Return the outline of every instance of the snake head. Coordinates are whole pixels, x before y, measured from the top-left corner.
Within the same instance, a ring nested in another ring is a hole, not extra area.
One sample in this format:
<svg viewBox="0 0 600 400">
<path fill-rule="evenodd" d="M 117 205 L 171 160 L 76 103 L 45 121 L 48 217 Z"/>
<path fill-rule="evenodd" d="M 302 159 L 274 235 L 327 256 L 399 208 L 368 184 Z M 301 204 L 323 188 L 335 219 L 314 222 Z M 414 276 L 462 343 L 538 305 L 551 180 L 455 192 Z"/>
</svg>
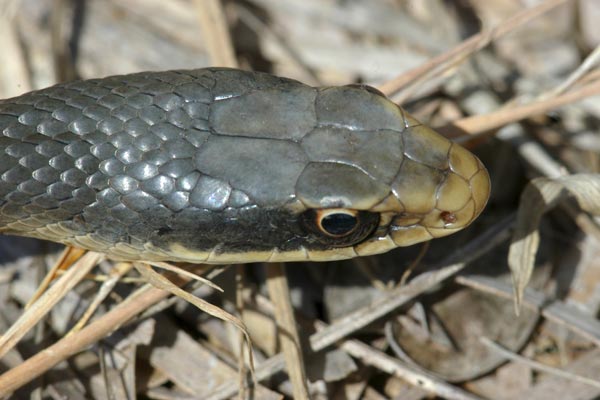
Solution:
<svg viewBox="0 0 600 400">
<path fill-rule="evenodd" d="M 328 104 L 320 116 L 321 127 L 303 138 L 303 146 L 313 161 L 304 170 L 298 181 L 296 194 L 308 209 L 329 211 L 310 214 L 324 236 L 328 236 L 327 228 L 323 227 L 324 222 L 336 233 L 331 241 L 340 240 L 340 231 L 346 230 L 348 235 L 356 237 L 356 231 L 363 232 L 360 240 L 354 243 L 352 250 L 359 255 L 377 254 L 399 246 L 406 246 L 451 234 L 468 226 L 482 212 L 490 193 L 490 179 L 487 171 L 478 158 L 461 146 L 452 142 L 419 122 L 385 97 L 372 89 L 343 87 L 333 89 L 326 95 Z M 336 107 L 338 101 L 345 101 L 345 108 Z M 340 247 L 349 246 L 347 242 L 341 241 Z"/>
</svg>

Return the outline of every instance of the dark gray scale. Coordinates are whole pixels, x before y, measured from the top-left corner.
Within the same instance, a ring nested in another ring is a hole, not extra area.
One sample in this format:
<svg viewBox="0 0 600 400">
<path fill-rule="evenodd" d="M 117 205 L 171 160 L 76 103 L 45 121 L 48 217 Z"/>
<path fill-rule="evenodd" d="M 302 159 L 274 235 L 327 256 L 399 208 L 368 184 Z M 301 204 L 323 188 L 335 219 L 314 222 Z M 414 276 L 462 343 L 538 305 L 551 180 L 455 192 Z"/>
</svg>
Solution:
<svg viewBox="0 0 600 400">
<path fill-rule="evenodd" d="M 298 180 L 296 187 L 298 197 L 310 208 L 344 208 L 369 209 L 384 199 L 389 193 L 389 186 L 376 180 L 355 166 L 336 162 L 311 162 L 306 166 Z"/>
<path fill-rule="evenodd" d="M 315 107 L 317 111 L 317 126 L 329 126 L 345 128 L 352 130 L 374 131 L 384 129 L 402 132 L 407 128 L 404 120 L 398 117 L 398 106 L 381 96 L 375 94 L 370 91 L 350 86 L 320 88 Z"/>
<path fill-rule="evenodd" d="M 198 151 L 194 157 L 194 164 L 197 170 L 205 174 L 229 183 L 235 188 L 247 194 L 252 202 L 264 207 L 268 206 L 272 207 L 281 206 L 293 199 L 295 192 L 295 184 L 308 160 L 300 145 L 290 140 L 283 140 L 212 135 Z"/>
<path fill-rule="evenodd" d="M 277 88 L 251 91 L 236 96 L 215 101 L 212 107 L 210 124 L 215 133 L 226 135 L 283 140 L 299 140 L 316 126 L 316 117 L 315 106 L 316 90 L 300 84 L 282 90 Z"/>
<path fill-rule="evenodd" d="M 397 131 L 387 130 L 368 131 L 360 130 L 351 130 L 335 127 L 322 127 L 314 130 L 303 138 L 301 144 L 311 161 L 332 162 L 344 162 L 359 168 L 372 177 L 387 184 L 391 183 L 397 172 L 397 167 L 402 160 L 403 154 L 402 136 Z"/>
</svg>

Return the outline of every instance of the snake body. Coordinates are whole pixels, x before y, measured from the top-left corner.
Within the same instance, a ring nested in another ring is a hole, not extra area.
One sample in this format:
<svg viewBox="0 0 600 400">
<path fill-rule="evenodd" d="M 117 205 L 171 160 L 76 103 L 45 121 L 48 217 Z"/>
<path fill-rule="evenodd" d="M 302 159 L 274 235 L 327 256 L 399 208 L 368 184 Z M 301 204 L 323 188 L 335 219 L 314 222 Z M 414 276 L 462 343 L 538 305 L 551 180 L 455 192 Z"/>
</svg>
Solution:
<svg viewBox="0 0 600 400">
<path fill-rule="evenodd" d="M 490 189 L 488 173 L 476 156 L 425 127 L 375 90 L 364 86 L 311 87 L 296 81 L 267 74 L 220 68 L 139 73 L 66 83 L 0 101 L 0 232 L 50 240 L 106 253 L 114 258 L 220 263 L 262 261 L 332 260 L 371 254 L 449 234 L 467 226 L 484 208 Z"/>
</svg>

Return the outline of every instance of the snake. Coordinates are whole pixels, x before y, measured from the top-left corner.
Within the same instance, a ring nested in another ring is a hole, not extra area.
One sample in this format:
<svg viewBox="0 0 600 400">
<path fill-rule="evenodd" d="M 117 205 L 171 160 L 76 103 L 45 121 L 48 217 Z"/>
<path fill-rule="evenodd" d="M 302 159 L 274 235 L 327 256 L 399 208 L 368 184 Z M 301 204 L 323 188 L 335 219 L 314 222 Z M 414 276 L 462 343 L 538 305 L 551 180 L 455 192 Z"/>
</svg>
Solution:
<svg viewBox="0 0 600 400">
<path fill-rule="evenodd" d="M 342 86 L 313 87 L 291 79 L 258 72 L 221 68 L 144 72 L 64 83 L 0 101 L 0 233 L 42 239 L 103 253 L 116 260 L 175 261 L 216 264 L 257 262 L 330 261 L 376 254 L 451 234 L 468 226 L 484 209 L 490 193 L 490 176 L 477 156 L 421 123 L 373 87 L 357 84 Z"/>
</svg>

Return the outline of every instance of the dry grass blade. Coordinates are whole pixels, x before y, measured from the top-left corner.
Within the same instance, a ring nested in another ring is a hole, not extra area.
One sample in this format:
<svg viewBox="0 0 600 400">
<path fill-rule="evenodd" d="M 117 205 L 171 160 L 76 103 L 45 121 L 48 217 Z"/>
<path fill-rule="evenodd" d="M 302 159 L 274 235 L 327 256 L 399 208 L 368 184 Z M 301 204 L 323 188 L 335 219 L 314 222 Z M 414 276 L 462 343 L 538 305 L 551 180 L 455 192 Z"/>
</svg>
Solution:
<svg viewBox="0 0 600 400">
<path fill-rule="evenodd" d="M 543 214 L 562 200 L 573 195 L 582 209 L 595 215 L 600 215 L 600 174 L 577 174 L 554 179 L 544 178 L 538 178 L 531 181 L 525 189 L 521 196 L 517 217 L 517 223 L 510 248 L 508 258 L 509 265 L 512 273 L 515 292 L 515 303 L 518 310 L 522 302 L 524 290 L 531 276 L 540 239 L 538 229 L 539 222 Z"/>
<path fill-rule="evenodd" d="M 69 246 L 66 246 L 56 262 L 46 275 L 31 298 L 25 306 L 27 310 L 46 290 L 50 284 L 58 275 L 60 271 L 66 270 L 70 267 L 87 252 L 85 250 Z"/>
<path fill-rule="evenodd" d="M 288 369 L 288 374 L 292 383 L 294 399 L 309 399 L 306 375 L 298 331 L 297 330 L 293 307 L 291 302 L 288 284 L 283 263 L 269 263 L 267 266 L 267 285 L 271 299 L 274 305 L 274 309 L 278 330 L 278 335 L 281 346 Z"/>
<path fill-rule="evenodd" d="M 0 339 L 0 357 L 4 356 L 22 337 L 46 315 L 49 311 L 55 305 L 78 283 L 94 268 L 103 256 L 97 253 L 89 252 L 77 262 L 63 275 L 34 303 L 20 317 L 8 330 Z"/>
<path fill-rule="evenodd" d="M 228 24 L 225 17 L 220 0 L 196 0 L 195 2 L 204 38 L 213 66 L 219 66 L 235 68 L 239 65 L 236 60 L 230 35 L 228 31 Z"/>
<path fill-rule="evenodd" d="M 175 265 L 165 262 L 148 261 L 147 264 L 169 271 L 202 283 L 222 293 L 225 291 L 220 287 L 208 279 L 194 273 L 188 271 Z"/>
<path fill-rule="evenodd" d="M 600 94 L 600 80 L 598 80 L 587 84 L 578 89 L 569 92 L 553 98 L 538 101 L 528 104 L 515 107 L 504 108 L 494 112 L 484 115 L 477 115 L 461 119 L 444 126 L 437 128 L 441 132 L 446 132 L 457 129 L 468 134 L 473 135 L 489 131 L 526 118 L 549 111 L 585 98 Z"/>
<path fill-rule="evenodd" d="M 486 337 L 482 337 L 480 341 L 491 349 L 501 354 L 508 359 L 514 361 L 525 364 L 531 367 L 532 369 L 545 372 L 549 374 L 570 380 L 586 384 L 600 389 L 600 381 L 588 378 L 565 371 L 560 369 L 545 365 L 514 353 L 506 349 L 490 339 Z"/>
<path fill-rule="evenodd" d="M 116 264 L 111 270 L 107 279 L 103 282 L 91 303 L 83 315 L 79 320 L 67 334 L 70 335 L 82 329 L 91 318 L 96 310 L 113 289 L 123 276 L 129 272 L 132 268 L 132 264 L 130 263 L 121 262 Z"/>
<path fill-rule="evenodd" d="M 210 315 L 233 324 L 243 332 L 248 348 L 252 348 L 252 343 L 243 321 L 220 308 L 197 297 L 187 292 L 171 282 L 170 280 L 154 271 L 151 266 L 147 264 L 135 263 L 134 265 L 140 274 L 151 284 L 155 287 L 169 292 L 181 298 Z M 252 353 L 249 352 L 249 364 L 252 375 L 254 372 Z"/>
<path fill-rule="evenodd" d="M 406 269 L 402 275 L 400 280 L 396 286 L 401 286 L 405 285 L 409 278 L 420 264 L 430 247 L 430 242 L 425 242 L 421 247 L 417 256 Z"/>
<path fill-rule="evenodd" d="M 593 68 L 597 67 L 600 63 L 600 45 L 598 45 L 586 58 L 577 69 L 570 74 L 561 84 L 546 94 L 544 94 L 539 98 L 547 98 L 556 96 L 566 91 L 577 82 L 581 80 L 585 80 L 586 76 L 590 76 Z"/>
<path fill-rule="evenodd" d="M 240 392 L 239 394 L 240 398 L 247 398 L 250 391 L 246 384 L 248 372 L 245 361 L 246 357 L 245 352 L 252 352 L 253 349 L 247 348 L 243 333 L 239 332 L 236 339 L 238 343 L 238 384 L 240 388 Z M 245 265 L 241 264 L 236 265 L 235 280 L 235 302 L 236 312 L 241 316 L 243 315 L 245 307 L 244 297 L 245 273 Z"/>
<path fill-rule="evenodd" d="M 534 7 L 524 10 L 505 21 L 490 31 L 477 34 L 466 40 L 454 48 L 445 53 L 433 58 L 427 63 L 412 70 L 406 72 L 396 78 L 389 81 L 379 87 L 382 92 L 390 96 L 404 89 L 408 86 L 416 85 L 443 73 L 450 67 L 456 64 L 458 60 L 464 60 L 472 53 L 484 47 L 493 40 L 513 31 L 518 27 L 534 19 L 543 14 L 571 0 L 548 0 Z"/>
</svg>

